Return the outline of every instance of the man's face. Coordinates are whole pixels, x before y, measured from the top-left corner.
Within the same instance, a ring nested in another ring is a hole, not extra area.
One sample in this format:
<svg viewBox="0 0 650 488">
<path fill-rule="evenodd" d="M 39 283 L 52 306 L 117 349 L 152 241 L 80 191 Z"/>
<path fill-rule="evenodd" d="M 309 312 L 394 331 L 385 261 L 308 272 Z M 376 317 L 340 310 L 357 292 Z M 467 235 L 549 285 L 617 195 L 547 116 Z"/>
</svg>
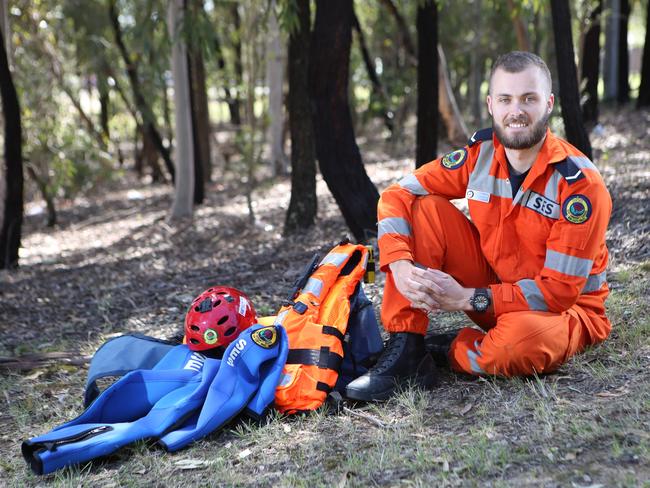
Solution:
<svg viewBox="0 0 650 488">
<path fill-rule="evenodd" d="M 523 71 L 516 73 L 511 73 L 499 68 L 495 71 L 491 80 L 490 93 L 487 98 L 488 109 L 493 119 L 493 127 L 499 140 L 506 148 L 519 150 L 530 148 L 542 140 L 546 132 L 547 122 L 554 106 L 554 97 L 541 70 L 535 66 L 529 66 Z"/>
</svg>

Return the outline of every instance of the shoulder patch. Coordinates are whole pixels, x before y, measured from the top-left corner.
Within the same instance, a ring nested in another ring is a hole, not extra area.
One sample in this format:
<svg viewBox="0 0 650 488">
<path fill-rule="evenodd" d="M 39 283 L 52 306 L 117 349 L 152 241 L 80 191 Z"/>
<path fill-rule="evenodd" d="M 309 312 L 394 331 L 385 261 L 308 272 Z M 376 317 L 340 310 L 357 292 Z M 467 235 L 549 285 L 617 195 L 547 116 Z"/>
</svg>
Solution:
<svg viewBox="0 0 650 488">
<path fill-rule="evenodd" d="M 267 326 L 269 327 L 264 327 L 252 332 L 251 337 L 254 343 L 266 349 L 269 349 L 277 343 L 277 329 L 273 326 Z"/>
<path fill-rule="evenodd" d="M 468 154 L 466 149 L 462 148 L 446 154 L 440 160 L 441 165 L 445 168 L 450 170 L 454 170 L 460 168 L 464 164 L 467 159 Z"/>
<path fill-rule="evenodd" d="M 564 203 L 562 207 L 562 213 L 565 219 L 570 222 L 576 224 L 581 224 L 585 222 L 590 218 L 592 211 L 592 207 L 589 199 L 585 195 L 579 194 L 573 194 Z"/>
<path fill-rule="evenodd" d="M 570 185 L 586 177 L 580 168 L 571 157 L 564 160 L 555 164 L 555 168 L 562 175 L 569 185 Z"/>
<path fill-rule="evenodd" d="M 468 141 L 467 145 L 471 147 L 475 143 L 487 140 L 492 140 L 493 134 L 493 128 L 485 128 L 475 132 Z"/>
</svg>

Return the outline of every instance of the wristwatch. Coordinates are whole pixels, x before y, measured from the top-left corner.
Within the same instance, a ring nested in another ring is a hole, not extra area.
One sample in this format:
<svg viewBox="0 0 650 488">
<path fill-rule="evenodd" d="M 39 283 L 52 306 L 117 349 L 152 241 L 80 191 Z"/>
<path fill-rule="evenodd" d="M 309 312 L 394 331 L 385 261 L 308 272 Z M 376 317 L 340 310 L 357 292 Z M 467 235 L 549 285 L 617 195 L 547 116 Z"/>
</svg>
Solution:
<svg viewBox="0 0 650 488">
<path fill-rule="evenodd" d="M 483 288 L 476 288 L 474 294 L 470 299 L 470 303 L 474 311 L 478 313 L 484 313 L 489 307 L 491 303 L 490 296 L 487 289 Z"/>
</svg>

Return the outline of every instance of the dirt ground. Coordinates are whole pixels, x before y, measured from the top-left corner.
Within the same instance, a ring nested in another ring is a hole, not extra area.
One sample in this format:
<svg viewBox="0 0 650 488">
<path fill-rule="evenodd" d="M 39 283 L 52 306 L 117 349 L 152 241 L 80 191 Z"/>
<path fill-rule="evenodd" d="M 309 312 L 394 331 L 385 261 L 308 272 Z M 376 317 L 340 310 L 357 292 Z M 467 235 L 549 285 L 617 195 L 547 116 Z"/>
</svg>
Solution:
<svg viewBox="0 0 650 488">
<path fill-rule="evenodd" d="M 221 177 L 209 185 L 207 203 L 197 208 L 192 221 L 172 226 L 164 221 L 171 204 L 171 188 L 136 182 L 92 198 L 75 200 L 59 209 L 60 224 L 54 229 L 44 228 L 44 215 L 35 213 L 37 202 L 27 206 L 20 270 L 0 274 L 0 486 L 413 486 L 534 486 L 563 487 L 650 486 L 650 389 L 646 374 L 650 366 L 650 327 L 646 306 L 650 288 L 650 111 L 606 111 L 601 132 L 593 138 L 595 159 L 615 202 L 608 237 L 611 260 L 608 279 L 612 292 L 608 304 L 614 328 L 611 339 L 569 362 L 556 373 L 539 378 L 510 380 L 476 379 L 441 371 L 438 387 L 429 393 L 410 388 L 384 405 L 348 405 L 337 412 L 325 409 L 310 415 L 287 419 L 275 417 L 266 425 L 239 423 L 172 456 L 142 441 L 105 459 L 43 477 L 31 475 L 20 454 L 20 441 L 45 432 L 81 413 L 87 358 L 108 338 L 131 330 L 162 338 L 178 334 L 190 299 L 211 284 L 225 284 L 246 290 L 261 315 L 274 314 L 298 273 L 314 252 L 324 252 L 348 233 L 345 224 L 323 181 L 318 182 L 319 210 L 317 225 L 299 236 L 283 238 L 281 233 L 291 185 L 286 177 L 259 186 L 254 194 L 255 225 L 250 225 L 245 198 L 235 183 Z M 370 179 L 381 189 L 412 169 L 403 147 L 388 147 L 376 140 L 360 140 Z M 459 328 L 467 321 L 461 314 L 445 314 L 433 323 L 435 329 Z M 365 287 L 378 312 L 381 301 L 382 274 L 375 284 Z M 23 357 L 23 369 L 7 358 Z"/>
</svg>

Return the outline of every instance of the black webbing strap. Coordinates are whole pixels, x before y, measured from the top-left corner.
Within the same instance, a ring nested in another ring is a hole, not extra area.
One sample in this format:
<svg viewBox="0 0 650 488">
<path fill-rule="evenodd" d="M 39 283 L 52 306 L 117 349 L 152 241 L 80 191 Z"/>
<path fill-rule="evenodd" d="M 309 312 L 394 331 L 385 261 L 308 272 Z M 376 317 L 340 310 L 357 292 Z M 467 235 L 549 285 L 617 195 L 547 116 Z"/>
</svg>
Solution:
<svg viewBox="0 0 650 488">
<path fill-rule="evenodd" d="M 325 392 L 327 394 L 328 394 L 334 389 L 327 384 L 319 381 L 317 384 L 316 388 L 317 390 Z"/>
<path fill-rule="evenodd" d="M 319 350 L 305 349 L 289 349 L 286 364 L 294 364 L 315 365 L 322 369 L 330 369 L 335 371 L 339 371 L 343 359 L 338 353 L 330 352 L 329 347 L 323 347 Z"/>
<path fill-rule="evenodd" d="M 335 327 L 325 325 L 323 326 L 322 327 L 322 333 L 327 335 L 331 335 L 337 337 L 342 343 L 344 340 L 344 334 L 343 334 Z"/>
</svg>

